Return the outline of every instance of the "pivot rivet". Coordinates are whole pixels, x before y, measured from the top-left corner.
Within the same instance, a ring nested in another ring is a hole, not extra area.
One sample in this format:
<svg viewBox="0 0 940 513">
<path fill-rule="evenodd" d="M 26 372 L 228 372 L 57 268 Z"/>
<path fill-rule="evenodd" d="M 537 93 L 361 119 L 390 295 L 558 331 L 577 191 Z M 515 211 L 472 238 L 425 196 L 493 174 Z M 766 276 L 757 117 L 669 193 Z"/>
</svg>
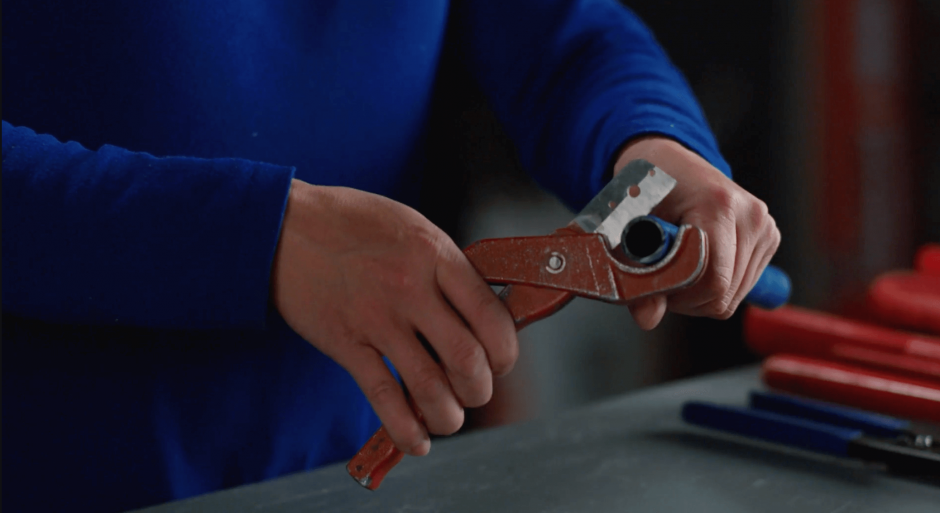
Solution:
<svg viewBox="0 0 940 513">
<path fill-rule="evenodd" d="M 549 272 L 553 274 L 559 273 L 563 271 L 565 266 L 565 261 L 564 256 L 557 252 L 552 252 L 547 265 L 545 269 Z"/>
</svg>

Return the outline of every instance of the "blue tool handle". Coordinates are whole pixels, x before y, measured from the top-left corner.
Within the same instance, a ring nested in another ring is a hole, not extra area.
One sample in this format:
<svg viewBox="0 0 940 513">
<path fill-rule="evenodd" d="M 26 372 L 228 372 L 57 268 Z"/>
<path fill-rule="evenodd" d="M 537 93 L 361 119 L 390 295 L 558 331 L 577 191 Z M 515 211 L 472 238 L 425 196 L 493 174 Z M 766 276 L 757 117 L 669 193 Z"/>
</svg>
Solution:
<svg viewBox="0 0 940 513">
<path fill-rule="evenodd" d="M 848 456 L 848 448 L 851 442 L 862 436 L 862 431 L 834 426 L 765 411 L 694 401 L 685 403 L 682 410 L 682 417 L 686 422 L 743 436 L 838 456 Z"/>
<path fill-rule="evenodd" d="M 911 427 L 908 421 L 824 402 L 799 398 L 787 395 L 756 391 L 751 391 L 749 404 L 751 408 L 810 420 L 842 427 L 862 430 L 865 434 L 877 437 L 894 438 L 901 436 Z"/>
<path fill-rule="evenodd" d="M 745 298 L 746 303 L 765 309 L 774 309 L 784 305 L 788 302 L 791 292 L 791 280 L 784 270 L 769 264 L 764 270 L 752 289 Z M 665 234 L 664 242 L 669 248 L 678 231 L 676 226 L 657 217 L 651 215 L 646 217 L 660 224 Z M 665 257 L 665 250 L 661 255 Z"/>
</svg>

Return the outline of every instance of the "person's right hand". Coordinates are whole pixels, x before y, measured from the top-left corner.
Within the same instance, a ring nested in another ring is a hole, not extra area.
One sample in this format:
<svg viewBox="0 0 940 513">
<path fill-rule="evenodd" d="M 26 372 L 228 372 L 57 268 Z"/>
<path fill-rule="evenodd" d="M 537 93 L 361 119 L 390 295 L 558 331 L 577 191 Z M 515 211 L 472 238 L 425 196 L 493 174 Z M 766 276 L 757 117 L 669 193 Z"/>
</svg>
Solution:
<svg viewBox="0 0 940 513">
<path fill-rule="evenodd" d="M 349 371 L 365 394 L 399 449 L 411 455 L 425 455 L 430 449 L 429 431 L 434 434 L 453 434 L 464 421 L 464 407 L 480 407 L 492 396 L 492 377 L 509 373 L 518 355 L 517 332 L 506 308 L 448 236 L 413 209 L 384 197 L 348 188 L 314 186 L 294 179 L 291 189 L 272 271 L 272 300 L 287 323 L 302 337 Z M 423 425 L 409 406 L 402 389 L 381 358 L 386 355 L 398 371 L 423 416 Z M 440 358 L 438 364 L 417 336 L 423 335 Z"/>
</svg>

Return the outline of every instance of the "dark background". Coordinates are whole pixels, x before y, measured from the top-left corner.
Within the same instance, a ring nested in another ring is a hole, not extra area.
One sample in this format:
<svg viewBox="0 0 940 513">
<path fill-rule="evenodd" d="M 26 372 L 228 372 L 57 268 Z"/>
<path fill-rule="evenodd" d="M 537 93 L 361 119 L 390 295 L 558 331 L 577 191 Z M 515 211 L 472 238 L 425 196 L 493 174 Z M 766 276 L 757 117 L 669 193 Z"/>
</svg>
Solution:
<svg viewBox="0 0 940 513">
<path fill-rule="evenodd" d="M 853 308 L 837 298 L 854 297 L 873 272 L 908 265 L 918 243 L 940 240 L 940 41 L 940 2 L 933 0 L 904 1 L 895 34 L 904 34 L 897 47 L 907 65 L 898 78 L 906 117 L 911 186 L 904 201 L 913 203 L 914 216 L 896 221 L 908 235 L 908 244 L 894 252 L 895 257 L 845 278 L 837 276 L 847 254 L 826 253 L 816 226 L 828 205 L 826 192 L 812 174 L 827 173 L 819 130 L 824 121 L 827 55 L 825 32 L 843 21 L 837 16 L 822 17 L 822 4 L 837 9 L 853 1 L 839 0 L 832 4 L 802 0 L 697 2 L 692 0 L 649 0 L 626 2 L 648 25 L 695 90 L 738 184 L 766 201 L 783 235 L 783 244 L 774 263 L 788 270 L 794 280 L 794 304 L 851 314 Z M 728 321 L 668 316 L 662 327 L 649 334 L 632 327 L 625 310 L 610 310 L 606 305 L 584 304 L 523 332 L 521 369 L 511 386 L 527 405 L 526 412 L 511 420 L 541 414 L 657 382 L 721 369 L 759 360 L 747 348 L 741 336 L 741 311 Z M 463 75 L 457 65 L 442 70 L 436 111 L 423 198 L 423 211 L 464 245 L 481 237 L 544 234 L 567 220 L 563 206 L 537 187 L 517 165 L 512 146 L 469 76 Z M 867 248 L 863 245 L 847 255 L 862 258 Z"/>
</svg>

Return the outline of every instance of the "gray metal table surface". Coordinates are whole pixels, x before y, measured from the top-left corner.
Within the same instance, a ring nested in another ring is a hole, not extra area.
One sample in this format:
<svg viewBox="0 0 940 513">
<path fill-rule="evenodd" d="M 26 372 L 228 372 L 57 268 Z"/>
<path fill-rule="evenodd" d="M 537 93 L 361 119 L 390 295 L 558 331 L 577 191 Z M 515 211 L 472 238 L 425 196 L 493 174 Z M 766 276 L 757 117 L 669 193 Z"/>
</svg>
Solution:
<svg viewBox="0 0 940 513">
<path fill-rule="evenodd" d="M 758 367 L 750 367 L 648 388 L 551 417 L 435 441 L 430 454 L 422 458 L 407 458 L 391 472 L 377 492 L 363 489 L 348 476 L 342 463 L 253 485 L 249 485 L 146 509 L 149 513 L 232 512 L 580 512 L 609 511 L 651 512 L 722 512 L 877 513 L 940 512 L 940 487 L 933 483 L 891 476 L 872 465 L 759 443 L 686 425 L 679 419 L 682 402 L 694 399 L 745 405 L 747 391 L 760 387 Z"/>
</svg>

